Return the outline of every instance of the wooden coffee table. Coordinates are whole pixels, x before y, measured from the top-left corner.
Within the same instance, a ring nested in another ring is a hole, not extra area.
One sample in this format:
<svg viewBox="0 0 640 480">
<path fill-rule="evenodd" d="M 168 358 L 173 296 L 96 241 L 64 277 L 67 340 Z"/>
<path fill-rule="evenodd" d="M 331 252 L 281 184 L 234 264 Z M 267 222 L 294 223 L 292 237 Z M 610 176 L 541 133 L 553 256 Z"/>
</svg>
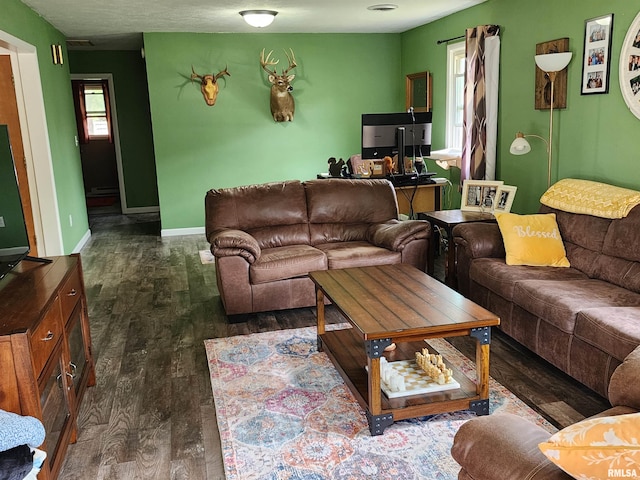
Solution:
<svg viewBox="0 0 640 480">
<path fill-rule="evenodd" d="M 472 410 L 478 415 L 489 414 L 489 350 L 492 328 L 501 322 L 497 316 L 472 302 L 437 280 L 409 265 L 401 264 L 311 272 L 309 276 L 316 285 L 318 349 L 326 352 L 367 415 L 372 436 L 382 434 L 385 428 L 397 420 L 457 410 Z M 424 339 L 468 335 L 476 339 L 476 384 L 446 362 L 461 387 L 456 389 L 396 398 L 389 398 L 381 393 L 380 358 L 384 356 L 390 361 L 414 359 L 416 352 L 425 347 Z M 325 296 L 329 299 L 353 327 L 329 332 L 325 327 Z M 383 350 L 393 342 L 398 347 L 389 353 Z"/>
</svg>

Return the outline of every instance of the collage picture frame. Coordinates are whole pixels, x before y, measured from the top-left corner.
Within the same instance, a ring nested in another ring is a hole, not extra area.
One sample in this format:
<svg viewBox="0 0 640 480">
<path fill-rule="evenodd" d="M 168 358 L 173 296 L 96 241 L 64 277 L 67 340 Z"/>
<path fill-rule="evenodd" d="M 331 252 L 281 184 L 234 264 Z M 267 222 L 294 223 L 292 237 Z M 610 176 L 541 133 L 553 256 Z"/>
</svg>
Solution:
<svg viewBox="0 0 640 480">
<path fill-rule="evenodd" d="M 611 62 L 611 53 L 613 22 L 613 14 L 609 14 L 585 20 L 584 46 L 582 72 L 582 81 L 581 94 L 585 95 L 592 94 L 603 94 L 608 93 Z"/>
<path fill-rule="evenodd" d="M 498 189 L 505 182 L 496 180 L 464 180 L 463 185 L 461 207 L 461 211 L 492 212 Z"/>
</svg>

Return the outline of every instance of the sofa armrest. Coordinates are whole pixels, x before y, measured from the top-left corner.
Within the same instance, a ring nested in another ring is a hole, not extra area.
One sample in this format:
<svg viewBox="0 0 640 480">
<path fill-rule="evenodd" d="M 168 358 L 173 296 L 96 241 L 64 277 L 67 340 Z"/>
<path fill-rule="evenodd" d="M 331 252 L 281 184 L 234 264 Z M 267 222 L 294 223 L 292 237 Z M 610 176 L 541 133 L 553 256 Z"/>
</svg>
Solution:
<svg viewBox="0 0 640 480">
<path fill-rule="evenodd" d="M 459 478 L 471 478 L 478 480 L 524 479 L 531 480 L 568 480 L 572 478 L 545 457 L 539 449 L 538 444 L 548 440 L 551 434 L 540 427 L 522 418 L 512 414 L 493 414 L 489 416 L 476 417 L 463 424 L 455 435 L 451 452 L 452 456 L 467 475 Z"/>
<path fill-rule="evenodd" d="M 504 259 L 506 255 L 500 231 L 497 224 L 480 222 L 476 223 L 468 223 L 456 225 L 452 231 L 452 239 L 450 239 L 450 247 L 455 245 L 456 253 L 456 273 L 458 285 L 458 291 L 463 295 L 470 299 L 471 291 L 471 281 L 469 277 L 469 271 L 474 259 L 491 257 Z"/>
<path fill-rule="evenodd" d="M 610 403 L 614 406 L 625 406 L 640 410 L 640 384 L 637 380 L 640 373 L 640 345 L 625 358 L 622 364 L 617 367 L 611 377 L 608 389 L 608 396 Z"/>
<path fill-rule="evenodd" d="M 497 224 L 479 222 L 461 224 L 454 227 L 452 232 L 454 241 L 458 248 L 462 247 L 470 258 L 482 258 L 487 257 L 502 258 L 506 255 L 501 233 Z"/>
<path fill-rule="evenodd" d="M 228 229 L 222 229 L 211 233 L 208 239 L 211 245 L 211 251 L 215 257 L 234 256 L 240 256 L 252 264 L 260 258 L 261 250 L 256 239 L 246 232 L 240 230 Z"/>
<path fill-rule="evenodd" d="M 392 251 L 402 251 L 408 243 L 414 240 L 419 239 L 429 238 L 431 234 L 431 228 L 428 222 L 421 220 L 409 220 L 405 221 L 391 220 L 382 224 L 375 224 L 369 227 L 367 234 L 367 240 L 376 246 L 385 248 Z"/>
</svg>

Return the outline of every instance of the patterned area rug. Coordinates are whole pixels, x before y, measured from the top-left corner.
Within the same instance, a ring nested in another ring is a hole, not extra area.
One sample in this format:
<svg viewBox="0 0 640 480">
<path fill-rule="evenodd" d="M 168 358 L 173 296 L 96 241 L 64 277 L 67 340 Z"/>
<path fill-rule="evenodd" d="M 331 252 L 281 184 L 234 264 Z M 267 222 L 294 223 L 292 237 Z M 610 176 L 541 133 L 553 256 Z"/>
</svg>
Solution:
<svg viewBox="0 0 640 480">
<path fill-rule="evenodd" d="M 198 252 L 202 264 L 214 264 L 215 262 L 215 258 L 211 251 L 207 250 L 201 250 Z"/>
<path fill-rule="evenodd" d="M 318 480 L 393 479 L 456 480 L 459 467 L 449 454 L 453 437 L 460 425 L 476 414 L 464 411 L 400 421 L 387 428 L 382 436 L 371 436 L 364 413 L 325 353 L 316 351 L 316 327 L 310 327 L 209 340 L 205 341 L 227 480 Z M 554 433 L 555 428 L 492 378 L 490 384 L 490 412 L 511 412 L 528 419 Z M 475 378 L 475 366 L 443 339 L 429 341 L 447 360 L 470 378 Z"/>
</svg>

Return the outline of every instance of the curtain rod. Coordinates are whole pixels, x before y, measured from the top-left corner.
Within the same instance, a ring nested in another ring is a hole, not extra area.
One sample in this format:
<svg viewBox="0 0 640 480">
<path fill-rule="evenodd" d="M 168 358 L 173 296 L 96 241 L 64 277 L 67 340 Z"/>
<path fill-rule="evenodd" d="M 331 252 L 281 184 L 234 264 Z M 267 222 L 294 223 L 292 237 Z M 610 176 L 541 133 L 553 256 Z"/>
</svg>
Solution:
<svg viewBox="0 0 640 480">
<path fill-rule="evenodd" d="M 465 35 L 461 35 L 459 36 L 450 38 L 442 40 L 438 40 L 437 43 L 439 45 L 443 43 L 446 43 L 450 41 L 459 39 L 464 38 L 465 38 Z"/>
</svg>

